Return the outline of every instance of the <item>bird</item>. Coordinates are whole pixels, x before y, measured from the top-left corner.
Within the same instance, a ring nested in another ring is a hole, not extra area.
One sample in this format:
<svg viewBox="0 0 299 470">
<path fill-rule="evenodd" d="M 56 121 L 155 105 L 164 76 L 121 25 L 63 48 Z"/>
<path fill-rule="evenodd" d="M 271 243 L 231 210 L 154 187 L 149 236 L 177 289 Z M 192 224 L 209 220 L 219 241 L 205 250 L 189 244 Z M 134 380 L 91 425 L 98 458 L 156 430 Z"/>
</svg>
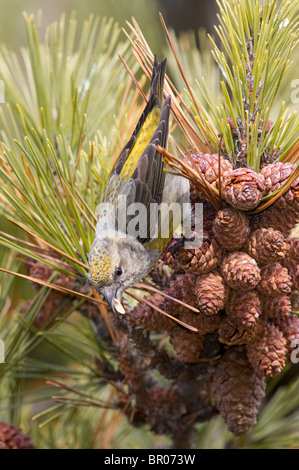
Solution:
<svg viewBox="0 0 299 470">
<path fill-rule="evenodd" d="M 188 201 L 189 195 L 188 179 L 166 172 L 166 166 L 162 154 L 158 152 L 157 145 L 167 148 L 169 139 L 169 120 L 171 104 L 171 95 L 167 96 L 163 102 L 164 81 L 167 61 L 166 57 L 159 62 L 155 55 L 153 65 L 149 97 L 138 122 L 129 140 L 122 150 L 111 173 L 100 205 L 94 238 L 88 257 L 88 280 L 98 293 L 103 294 L 113 313 L 126 313 L 121 301 L 124 291 L 144 278 L 158 261 L 175 228 L 172 213 L 167 223 L 162 211 L 156 212 L 153 218 L 151 209 L 164 203 L 168 206 L 173 203 L 181 204 Z M 140 211 L 138 223 L 135 214 L 128 209 L 132 206 Z M 165 236 L 162 232 L 163 222 L 170 230 Z M 134 234 L 128 229 L 131 225 L 135 230 Z M 177 225 L 182 221 L 180 216 Z"/>
</svg>

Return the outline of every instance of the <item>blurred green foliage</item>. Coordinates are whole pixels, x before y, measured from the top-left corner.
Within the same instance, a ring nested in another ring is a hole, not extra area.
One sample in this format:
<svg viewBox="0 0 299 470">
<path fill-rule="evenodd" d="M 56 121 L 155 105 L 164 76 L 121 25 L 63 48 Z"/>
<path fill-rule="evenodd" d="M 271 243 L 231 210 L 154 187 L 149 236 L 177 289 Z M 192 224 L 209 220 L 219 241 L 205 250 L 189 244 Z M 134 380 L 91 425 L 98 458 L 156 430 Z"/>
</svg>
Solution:
<svg viewBox="0 0 299 470">
<path fill-rule="evenodd" d="M 86 18 L 91 14 L 109 17 L 113 17 L 119 23 L 121 27 L 125 27 L 126 20 L 130 20 L 131 16 L 134 15 L 142 29 L 152 49 L 156 51 L 157 55 L 161 52 L 162 46 L 165 41 L 163 33 L 158 18 L 158 6 L 156 0 L 132 0 L 128 2 L 125 0 L 85 0 L 84 2 L 77 0 L 51 0 L 50 2 L 45 0 L 1 0 L 0 5 L 0 43 L 5 42 L 8 49 L 12 48 L 16 50 L 26 42 L 22 12 L 37 14 L 38 10 L 43 10 L 43 20 L 42 29 L 46 28 L 50 23 L 59 19 L 62 13 L 70 14 L 74 9 L 77 13 L 78 23 L 78 29 L 81 29 L 81 25 Z"/>
</svg>

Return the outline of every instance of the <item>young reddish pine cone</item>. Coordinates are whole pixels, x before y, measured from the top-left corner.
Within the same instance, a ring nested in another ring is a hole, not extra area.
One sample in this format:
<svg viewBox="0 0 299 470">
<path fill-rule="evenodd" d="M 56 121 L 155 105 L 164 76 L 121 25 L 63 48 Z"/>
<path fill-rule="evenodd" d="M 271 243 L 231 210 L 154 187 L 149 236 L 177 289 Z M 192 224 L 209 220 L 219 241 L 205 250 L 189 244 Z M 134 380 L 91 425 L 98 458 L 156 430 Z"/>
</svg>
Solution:
<svg viewBox="0 0 299 470">
<path fill-rule="evenodd" d="M 169 249 L 171 256 L 166 254 L 165 258 L 165 262 L 176 271 L 180 271 L 197 274 L 207 273 L 215 269 L 221 263 L 223 249 L 214 238 L 205 237 L 203 242 L 200 248 L 184 248 L 184 239 L 180 239 L 177 243 L 172 244 Z"/>
<path fill-rule="evenodd" d="M 261 265 L 277 261 L 281 261 L 285 256 L 288 250 L 289 246 L 285 238 L 282 233 L 272 228 L 262 228 L 258 229 L 251 233 L 244 246 L 244 250 Z"/>
<path fill-rule="evenodd" d="M 169 288 L 164 291 L 170 298 L 165 297 L 161 308 L 165 311 L 177 317 L 177 316 L 182 315 L 185 311 L 190 312 L 190 310 L 171 299 L 177 299 L 191 306 L 196 307 L 196 300 L 195 291 L 194 287 L 196 282 L 196 275 L 188 273 L 184 274 L 178 275 L 175 279 L 171 280 Z"/>
<path fill-rule="evenodd" d="M 140 302 L 134 309 L 132 313 L 128 315 L 128 324 L 129 324 L 136 328 L 137 327 L 145 329 L 152 332 L 155 331 L 168 331 L 174 327 L 174 321 L 148 305 L 142 302 Z M 163 310 L 163 304 L 165 300 L 165 297 L 159 294 L 155 294 L 151 296 L 147 296 L 146 299 L 159 308 Z"/>
<path fill-rule="evenodd" d="M 225 344 L 229 346 L 242 345 L 246 344 L 252 341 L 256 336 L 258 331 L 257 322 L 252 322 L 251 326 L 247 327 L 244 322 L 242 322 L 237 318 L 235 318 L 231 315 L 222 317 L 218 329 L 218 334 L 219 342 Z"/>
<path fill-rule="evenodd" d="M 213 224 L 213 230 L 216 240 L 226 249 L 230 251 L 234 251 L 240 249 L 244 244 L 250 232 L 249 221 L 245 214 L 230 207 L 226 207 L 218 212 Z"/>
<path fill-rule="evenodd" d="M 182 362 L 187 363 L 196 363 L 199 361 L 204 345 L 204 341 L 205 337 L 198 333 L 192 332 L 180 326 L 177 326 L 171 330 L 170 335 L 170 340 L 177 354 L 178 359 Z"/>
<path fill-rule="evenodd" d="M 13 425 L 2 422 L 0 422 L 0 449 L 33 449 L 35 448 L 31 442 L 30 437 L 21 433 L 21 429 L 13 426 Z"/>
<path fill-rule="evenodd" d="M 212 185 L 218 187 L 219 179 L 218 173 L 219 167 L 219 158 L 218 154 L 204 154 L 202 153 L 198 155 L 191 155 L 184 158 L 184 162 L 188 164 L 192 168 L 199 172 L 202 177 L 208 182 Z M 230 162 L 226 159 L 220 155 L 220 162 L 221 182 L 232 170 L 232 166 Z M 191 183 L 191 200 L 197 197 L 200 197 L 200 193 Z"/>
<path fill-rule="evenodd" d="M 204 206 L 202 208 L 203 228 L 203 232 L 206 233 L 208 238 L 213 238 L 213 223 L 217 213 L 217 211 L 207 199 L 202 199 L 195 202 L 200 203 Z"/>
<path fill-rule="evenodd" d="M 263 316 L 274 319 L 285 318 L 291 314 L 291 301 L 289 296 L 285 295 L 286 296 L 271 297 L 261 296 L 261 307 Z"/>
<path fill-rule="evenodd" d="M 289 268 L 293 268 L 299 265 L 299 238 L 295 237 L 288 237 L 286 240 L 289 246 L 289 248 L 285 256 L 281 261 L 282 266 Z"/>
<path fill-rule="evenodd" d="M 292 288 L 291 290 L 293 294 L 299 293 L 299 265 L 292 267 L 288 270 L 289 275 L 291 279 L 292 284 Z"/>
<path fill-rule="evenodd" d="M 287 355 L 287 359 L 288 359 L 294 362 L 299 360 L 299 349 L 298 351 L 299 343 L 299 318 L 296 314 L 292 314 L 285 318 L 276 319 L 275 323 L 276 325 L 282 333 L 286 341 Z M 295 357 L 291 356 L 294 355 Z"/>
<path fill-rule="evenodd" d="M 251 225 L 253 230 L 260 228 L 272 228 L 281 232 L 286 237 L 290 234 L 292 230 L 299 222 L 299 211 L 292 208 L 289 208 L 283 211 L 277 207 L 276 202 L 263 211 L 254 216 L 253 220 Z"/>
<path fill-rule="evenodd" d="M 195 289 L 197 301 L 197 306 L 201 313 L 207 316 L 215 315 L 219 310 L 223 309 L 228 297 L 229 290 L 224 281 L 222 276 L 216 271 L 204 274 L 197 277 Z"/>
<path fill-rule="evenodd" d="M 283 335 L 283 334 L 275 324 L 268 323 L 265 320 L 260 326 L 260 334 L 255 339 L 255 340 L 246 345 L 247 355 L 249 361 L 252 367 L 260 374 L 267 378 L 274 377 L 281 372 L 285 365 L 287 351 L 286 346 L 286 340 Z"/>
<path fill-rule="evenodd" d="M 291 292 L 292 282 L 288 272 L 287 268 L 282 267 L 280 263 L 272 263 L 265 266 L 261 268 L 261 279 L 259 283 L 256 287 L 257 291 L 262 295 L 273 297 L 285 295 L 289 294 Z"/>
<path fill-rule="evenodd" d="M 232 347 L 227 350 L 222 357 L 218 360 L 213 377 L 212 384 L 212 390 L 214 394 L 217 408 L 227 425 L 229 431 L 233 432 L 236 436 L 248 433 L 252 426 L 255 424 L 261 401 L 265 394 L 266 383 L 264 378 L 259 375 L 250 365 L 243 347 Z"/>
<path fill-rule="evenodd" d="M 29 258 L 28 258 L 25 266 L 27 270 L 29 275 L 34 278 L 45 281 L 48 281 L 50 277 L 53 273 L 53 269 L 49 266 L 39 261 Z M 76 277 L 62 272 L 59 272 L 54 282 L 56 285 L 69 288 L 74 290 L 76 282 Z M 32 283 L 36 289 L 40 289 L 40 285 L 36 283 Z"/>
<path fill-rule="evenodd" d="M 53 325 L 56 319 L 65 316 L 70 309 L 72 305 L 72 301 L 69 296 L 59 292 L 52 290 L 47 297 L 42 305 L 35 318 L 33 323 L 34 327 L 39 330 L 46 329 Z M 25 305 L 22 310 L 22 314 L 26 313 L 33 303 L 33 299 L 30 299 Z"/>
<path fill-rule="evenodd" d="M 183 413 L 182 406 L 184 406 L 177 391 L 174 387 L 166 388 L 155 386 L 148 390 L 148 395 L 145 399 L 146 401 L 144 409 L 147 423 L 159 434 L 163 434 L 165 427 L 165 422 L 167 419 L 179 419 L 179 416 Z"/>
<path fill-rule="evenodd" d="M 263 176 L 248 168 L 237 168 L 230 173 L 225 179 L 223 183 L 222 192 L 223 197 L 227 203 L 231 205 L 233 208 L 245 211 L 252 210 L 259 204 L 264 192 L 264 180 Z"/>
<path fill-rule="evenodd" d="M 265 186 L 266 194 L 270 194 L 280 188 L 296 170 L 296 166 L 288 162 L 286 163 L 279 162 L 274 163 L 266 166 L 261 170 L 261 174 L 264 176 L 265 182 Z M 288 209 L 286 208 L 291 207 L 298 211 L 299 205 L 299 178 L 297 178 L 285 192 L 276 200 L 275 204 L 276 208 L 283 209 Z"/>
<path fill-rule="evenodd" d="M 239 292 L 231 290 L 228 303 L 225 308 L 226 312 L 229 317 L 235 321 L 235 323 L 244 326 L 245 329 L 255 326 L 259 317 L 261 313 L 261 306 L 259 297 L 255 290 L 244 292 Z"/>
<path fill-rule="evenodd" d="M 223 260 L 221 264 L 221 271 L 224 278 L 228 285 L 233 289 L 238 290 L 243 292 L 249 290 L 254 289 L 260 280 L 260 270 L 255 260 L 245 253 L 236 251 L 228 254 Z"/>
<path fill-rule="evenodd" d="M 200 312 L 198 313 L 194 313 L 189 310 L 185 309 L 185 312 L 181 315 L 179 317 L 180 320 L 198 329 L 199 334 L 204 335 L 216 332 L 219 326 L 220 322 L 220 314 L 218 313 L 211 316 L 207 316 Z"/>
</svg>

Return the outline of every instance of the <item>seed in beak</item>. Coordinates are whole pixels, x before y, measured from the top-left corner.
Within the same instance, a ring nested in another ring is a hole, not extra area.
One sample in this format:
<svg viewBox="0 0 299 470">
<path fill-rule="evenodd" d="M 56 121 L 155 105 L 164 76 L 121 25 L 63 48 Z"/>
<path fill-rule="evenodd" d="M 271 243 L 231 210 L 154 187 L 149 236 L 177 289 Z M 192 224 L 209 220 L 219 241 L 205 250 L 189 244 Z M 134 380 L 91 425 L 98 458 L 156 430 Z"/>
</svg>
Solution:
<svg viewBox="0 0 299 470">
<path fill-rule="evenodd" d="M 121 305 L 120 301 L 115 298 L 113 301 L 113 307 L 117 312 L 121 314 L 125 314 L 126 313 L 124 308 L 122 304 Z"/>
</svg>

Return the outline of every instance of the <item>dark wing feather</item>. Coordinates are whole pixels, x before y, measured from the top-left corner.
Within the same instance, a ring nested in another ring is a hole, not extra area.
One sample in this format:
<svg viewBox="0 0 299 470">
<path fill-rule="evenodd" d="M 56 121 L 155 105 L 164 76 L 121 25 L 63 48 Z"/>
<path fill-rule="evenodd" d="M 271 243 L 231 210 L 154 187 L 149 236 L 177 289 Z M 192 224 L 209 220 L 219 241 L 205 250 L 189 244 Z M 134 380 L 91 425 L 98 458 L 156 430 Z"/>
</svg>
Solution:
<svg viewBox="0 0 299 470">
<path fill-rule="evenodd" d="M 118 159 L 112 171 L 111 176 L 114 174 L 120 174 L 124 164 L 130 153 L 136 141 L 137 136 L 145 121 L 149 113 L 150 113 L 154 107 L 162 108 L 163 90 L 163 85 L 166 67 L 167 60 L 165 57 L 159 64 L 155 56 L 153 67 L 151 82 L 150 94 L 149 99 L 137 124 L 129 141 L 122 150 Z"/>
<path fill-rule="evenodd" d="M 157 152 L 156 146 L 166 147 L 168 135 L 169 118 L 171 97 L 169 95 L 165 101 L 163 107 L 159 124 L 151 140 L 151 142 L 146 148 L 138 162 L 135 170 L 129 182 L 135 186 L 135 195 L 134 202 L 144 204 L 147 211 L 147 224 L 146 237 L 138 238 L 141 243 L 144 243 L 150 239 L 150 204 L 155 202 L 159 204 L 162 200 L 163 191 L 165 179 L 164 164 L 162 156 L 159 152 Z M 127 224 L 134 217 L 130 215 L 127 219 Z"/>
</svg>

